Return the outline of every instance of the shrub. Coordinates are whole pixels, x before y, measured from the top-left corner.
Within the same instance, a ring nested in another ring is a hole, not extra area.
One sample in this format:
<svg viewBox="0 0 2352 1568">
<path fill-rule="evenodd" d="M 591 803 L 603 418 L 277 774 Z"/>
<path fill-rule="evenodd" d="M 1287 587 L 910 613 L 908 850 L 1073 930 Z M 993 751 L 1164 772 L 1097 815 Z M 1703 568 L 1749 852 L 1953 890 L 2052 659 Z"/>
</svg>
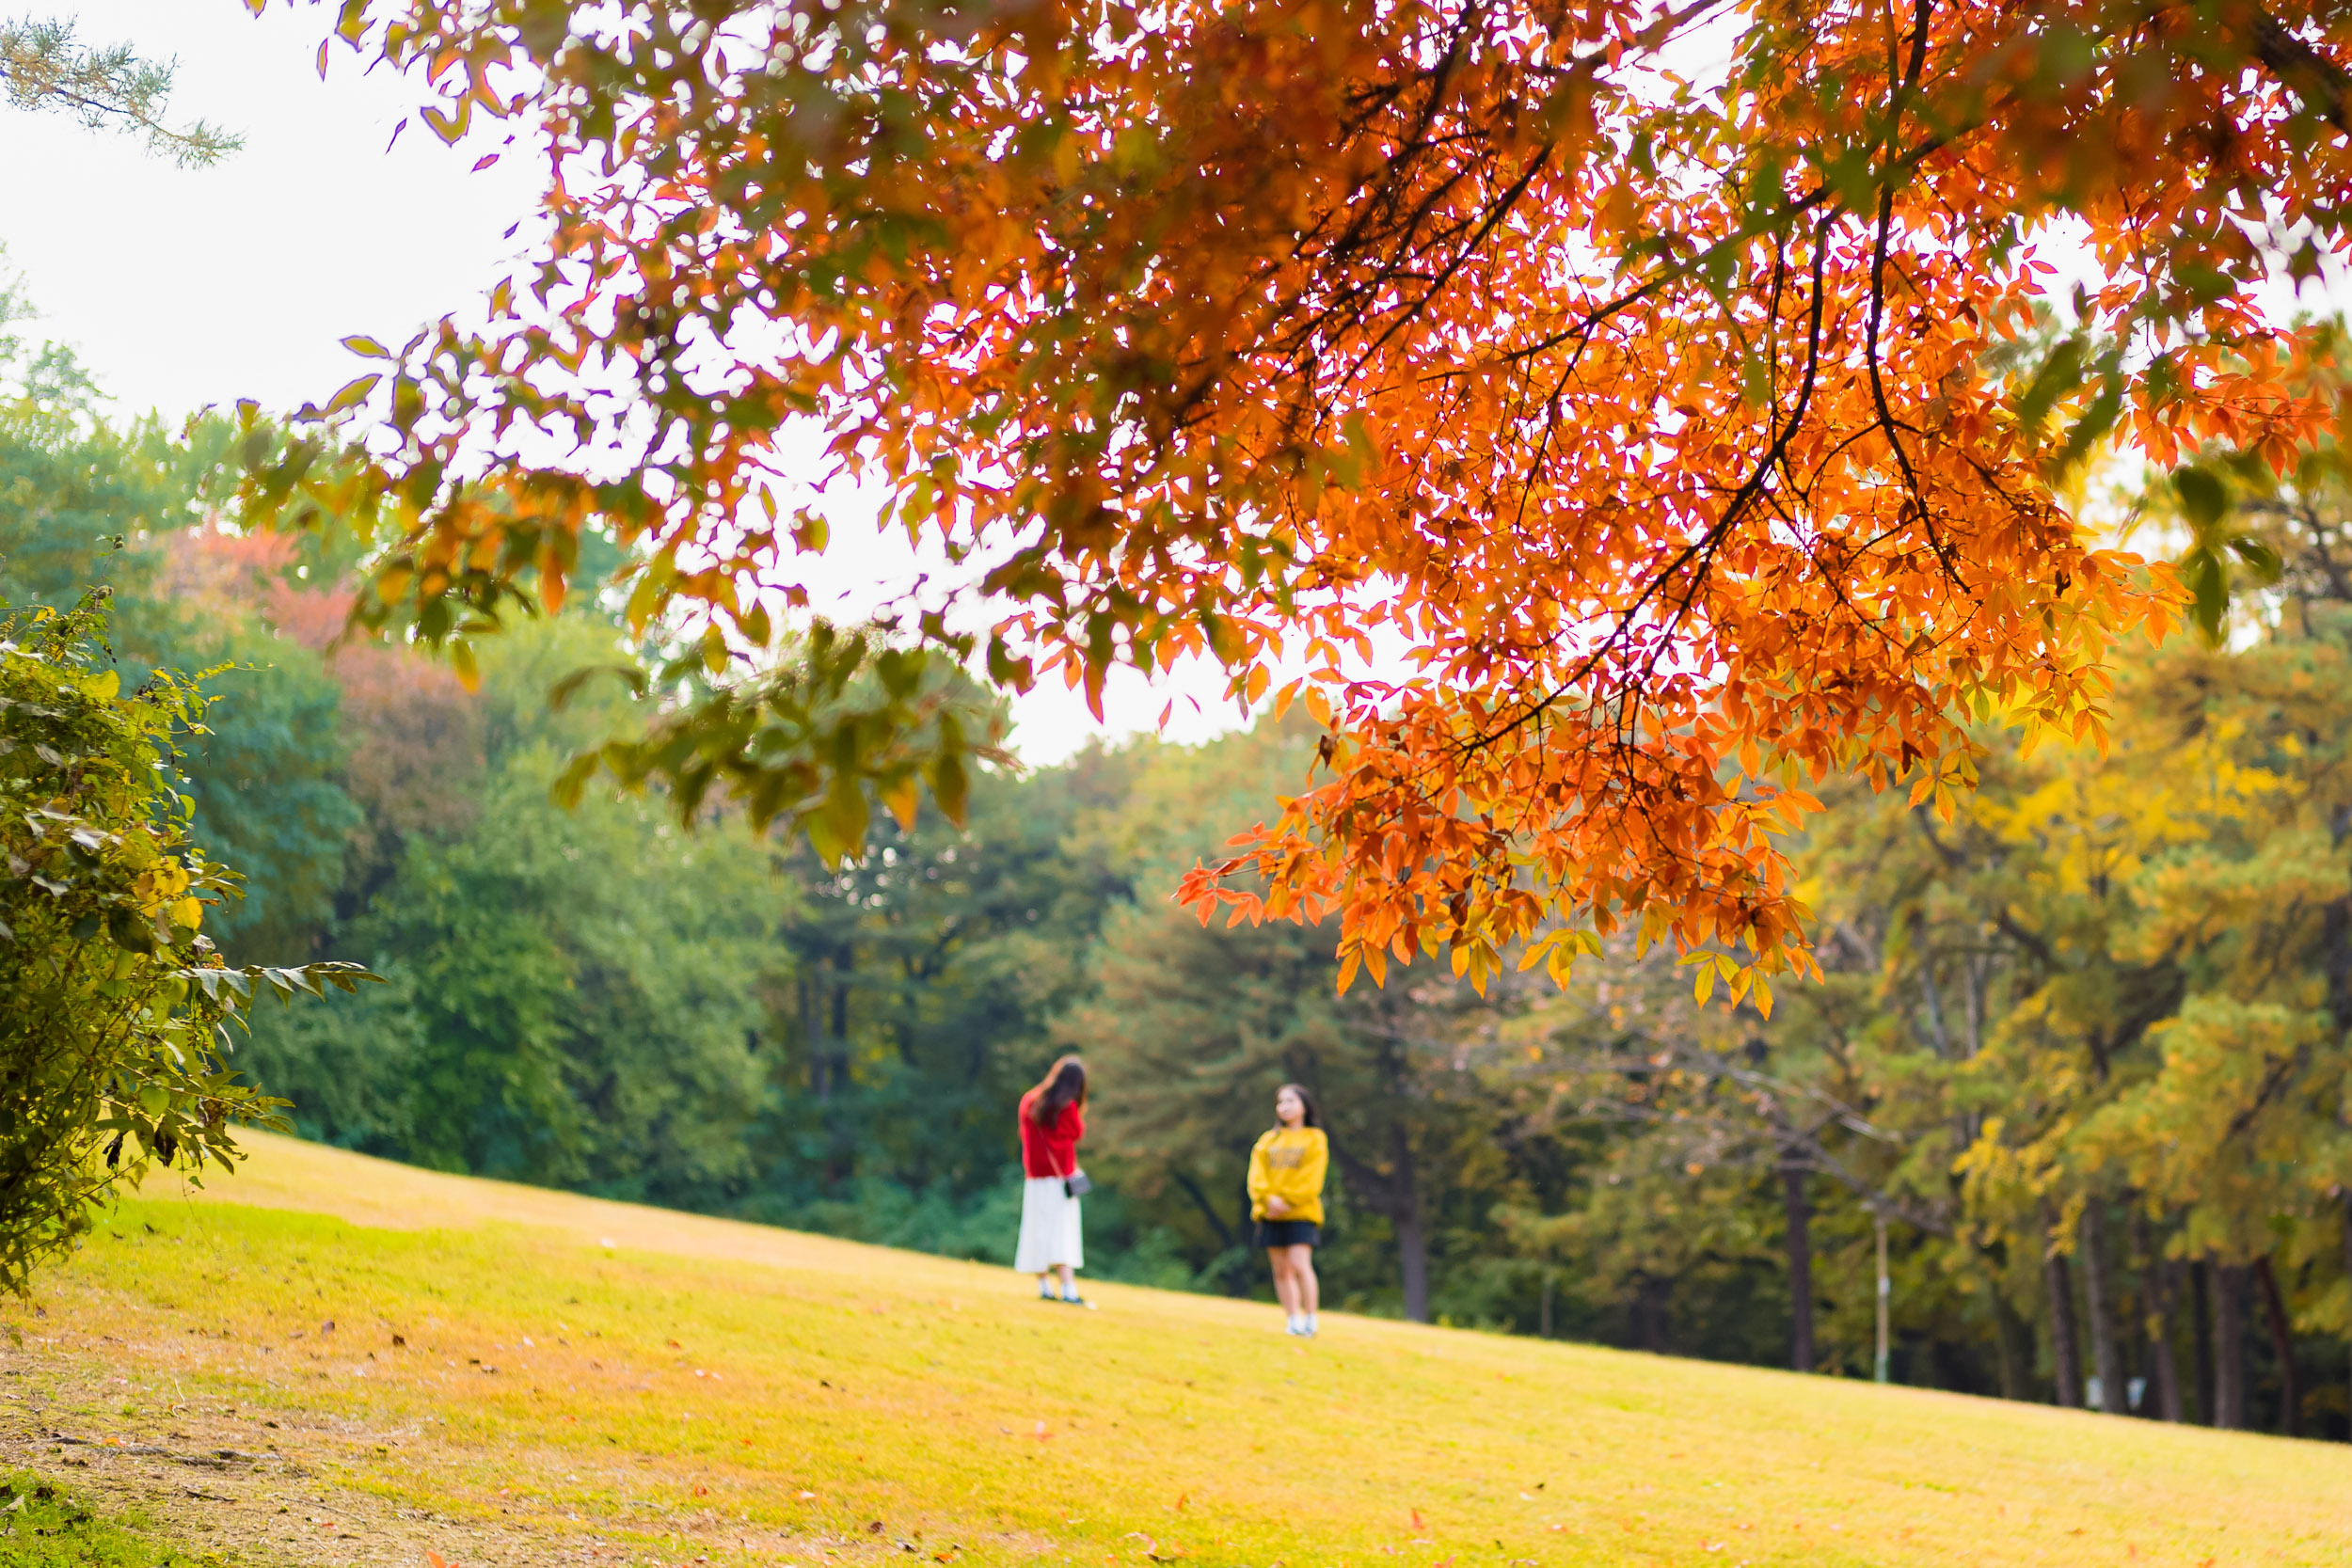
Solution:
<svg viewBox="0 0 2352 1568">
<path fill-rule="evenodd" d="M 200 1177 L 235 1160 L 234 1127 L 275 1122 L 279 1102 L 240 1080 L 226 1060 L 251 1005 L 261 996 L 354 989 L 366 973 L 354 964 L 318 963 L 292 969 L 228 968 L 200 929 L 206 907 L 235 892 L 234 874 L 208 860 L 187 835 L 189 806 L 172 765 L 175 739 L 201 732 L 203 699 L 198 681 L 164 671 L 124 695 L 106 642 L 103 589 L 71 611 L 0 609 L 0 1288 L 23 1294 L 40 1261 L 76 1243 L 110 1194 L 160 1167 Z"/>
</svg>

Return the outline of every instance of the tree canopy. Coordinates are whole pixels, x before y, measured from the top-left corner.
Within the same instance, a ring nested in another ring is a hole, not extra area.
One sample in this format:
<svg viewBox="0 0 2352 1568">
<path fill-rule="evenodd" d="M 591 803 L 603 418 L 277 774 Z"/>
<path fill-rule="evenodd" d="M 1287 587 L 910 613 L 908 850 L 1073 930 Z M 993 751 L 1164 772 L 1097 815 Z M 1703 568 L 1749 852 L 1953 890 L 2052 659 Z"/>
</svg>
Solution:
<svg viewBox="0 0 2352 1568">
<path fill-rule="evenodd" d="M 969 574 L 944 608 L 909 606 L 899 633 L 1015 688 L 1213 655 L 1243 698 L 1267 697 L 1283 650 L 1309 665 L 1300 692 L 1330 727 L 1328 775 L 1186 894 L 1256 915 L 1342 916 L 1346 970 L 1444 948 L 1476 980 L 1550 916 L 1744 948 L 1737 984 L 1807 961 L 1777 838 L 1813 807 L 1802 785 L 1836 771 L 1919 776 L 1936 800 L 1973 779 L 1972 715 L 2088 737 L 2104 723 L 2104 657 L 2120 636 L 2175 618 L 2173 577 L 2092 545 L 2058 485 L 2100 439 L 2124 437 L 2162 464 L 2216 436 L 2280 466 L 2331 425 L 2333 399 L 2306 376 L 2335 338 L 2280 316 L 2273 277 L 2310 277 L 2345 245 L 2347 23 L 2328 8 L 2199 0 L 1881 6 L 1652 0 L 983 7 L 943 0 L 577 5 L 563 0 L 345 0 L 335 36 L 432 84 L 423 117 L 452 140 L 486 119 L 530 135 L 548 158 L 546 244 L 490 293 L 486 324 L 452 316 L 398 349 L 354 341 L 381 366 L 312 411 L 320 435 L 253 467 L 254 515 L 359 515 L 390 542 L 361 616 L 464 643 L 520 601 L 561 603 L 583 527 L 618 531 L 631 618 L 757 668 L 829 534 L 824 489 L 852 482 Z M 671 737 L 664 768 L 776 774 L 772 810 L 803 818 L 905 736 L 868 714 L 746 713 L 716 696 L 710 723 Z M 1420 673 L 1384 681 L 1349 663 L 1388 632 L 1410 645 Z M 2015 350 L 2063 264 L 2077 283 L 2059 329 Z M 370 452 L 357 467 L 318 463 L 337 420 Z"/>
</svg>

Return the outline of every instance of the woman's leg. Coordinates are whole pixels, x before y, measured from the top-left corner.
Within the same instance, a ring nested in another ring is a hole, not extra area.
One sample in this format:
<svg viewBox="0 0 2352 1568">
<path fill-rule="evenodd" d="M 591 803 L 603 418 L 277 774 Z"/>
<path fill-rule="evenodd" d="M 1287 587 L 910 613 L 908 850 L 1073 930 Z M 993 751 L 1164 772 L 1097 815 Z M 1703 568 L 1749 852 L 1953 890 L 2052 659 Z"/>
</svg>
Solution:
<svg viewBox="0 0 2352 1568">
<path fill-rule="evenodd" d="M 1074 1293 L 1074 1280 L 1072 1265 L 1065 1263 L 1054 1264 L 1054 1270 L 1058 1275 L 1064 1297 Z"/>
<path fill-rule="evenodd" d="M 1267 1252 L 1277 1294 L 1287 1317 L 1295 1318 L 1303 1310 L 1299 1304 L 1297 1284 L 1292 1273 L 1288 1255 L 1295 1249 L 1280 1247 L 1269 1247 Z"/>
<path fill-rule="evenodd" d="M 1290 1255 L 1288 1262 L 1293 1291 L 1299 1303 L 1295 1310 L 1311 1317 L 1319 1310 L 1319 1283 L 1313 1266 L 1311 1246 L 1301 1244 L 1282 1249 Z"/>
</svg>

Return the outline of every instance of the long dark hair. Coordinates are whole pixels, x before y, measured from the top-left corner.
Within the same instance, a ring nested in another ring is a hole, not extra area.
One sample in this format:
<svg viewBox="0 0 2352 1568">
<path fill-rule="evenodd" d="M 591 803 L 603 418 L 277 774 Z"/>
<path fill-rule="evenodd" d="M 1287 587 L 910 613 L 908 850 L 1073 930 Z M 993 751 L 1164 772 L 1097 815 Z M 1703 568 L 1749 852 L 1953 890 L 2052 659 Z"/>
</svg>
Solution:
<svg viewBox="0 0 2352 1568">
<path fill-rule="evenodd" d="M 1319 1111 L 1314 1097 L 1307 1087 L 1297 1083 L 1287 1083 L 1278 1087 L 1278 1097 L 1286 1090 L 1297 1096 L 1303 1105 L 1303 1114 L 1300 1125 L 1304 1128 L 1320 1128 Z"/>
<path fill-rule="evenodd" d="M 1082 1113 L 1087 1101 L 1088 1087 L 1086 1071 L 1080 1056 L 1067 1053 L 1057 1060 L 1038 1085 L 1030 1112 L 1032 1119 L 1041 1127 L 1051 1127 L 1065 1107 L 1074 1105 Z"/>
</svg>

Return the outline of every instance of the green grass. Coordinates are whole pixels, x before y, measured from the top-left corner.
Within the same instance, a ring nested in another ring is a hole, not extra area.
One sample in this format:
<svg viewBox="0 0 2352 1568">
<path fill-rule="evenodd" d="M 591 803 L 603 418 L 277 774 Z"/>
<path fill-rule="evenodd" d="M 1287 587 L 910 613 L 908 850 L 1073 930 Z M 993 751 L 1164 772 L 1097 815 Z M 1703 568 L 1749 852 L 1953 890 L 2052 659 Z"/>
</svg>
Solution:
<svg viewBox="0 0 2352 1568">
<path fill-rule="evenodd" d="M 1184 1558 L 1208 1568 L 1510 1568 L 1514 1564 L 2340 1564 L 2352 1561 L 2352 1449 L 1336 1316 L 1311 1346 L 1284 1338 L 1272 1307 L 1104 1285 L 1093 1314 L 1044 1305 L 1006 1271 L 413 1171 L 267 1139 L 247 1169 L 206 1196 L 136 1199 L 43 1292 L 44 1318 L 0 1307 L 28 1346 L 9 1358 L 75 1394 L 87 1434 L 164 1441 L 168 1429 L 297 1461 L 311 1497 L 428 1523 L 411 1533 L 462 1561 L 469 1540 L 537 1543 L 547 1560 L 879 1561 L 1129 1565 Z"/>
<path fill-rule="evenodd" d="M 219 1558 L 192 1556 L 158 1542 L 143 1528 L 149 1521 L 139 1516 L 111 1519 L 103 1517 L 74 1495 L 27 1471 L 0 1479 L 0 1568 L 202 1568 L 220 1561 Z"/>
</svg>

